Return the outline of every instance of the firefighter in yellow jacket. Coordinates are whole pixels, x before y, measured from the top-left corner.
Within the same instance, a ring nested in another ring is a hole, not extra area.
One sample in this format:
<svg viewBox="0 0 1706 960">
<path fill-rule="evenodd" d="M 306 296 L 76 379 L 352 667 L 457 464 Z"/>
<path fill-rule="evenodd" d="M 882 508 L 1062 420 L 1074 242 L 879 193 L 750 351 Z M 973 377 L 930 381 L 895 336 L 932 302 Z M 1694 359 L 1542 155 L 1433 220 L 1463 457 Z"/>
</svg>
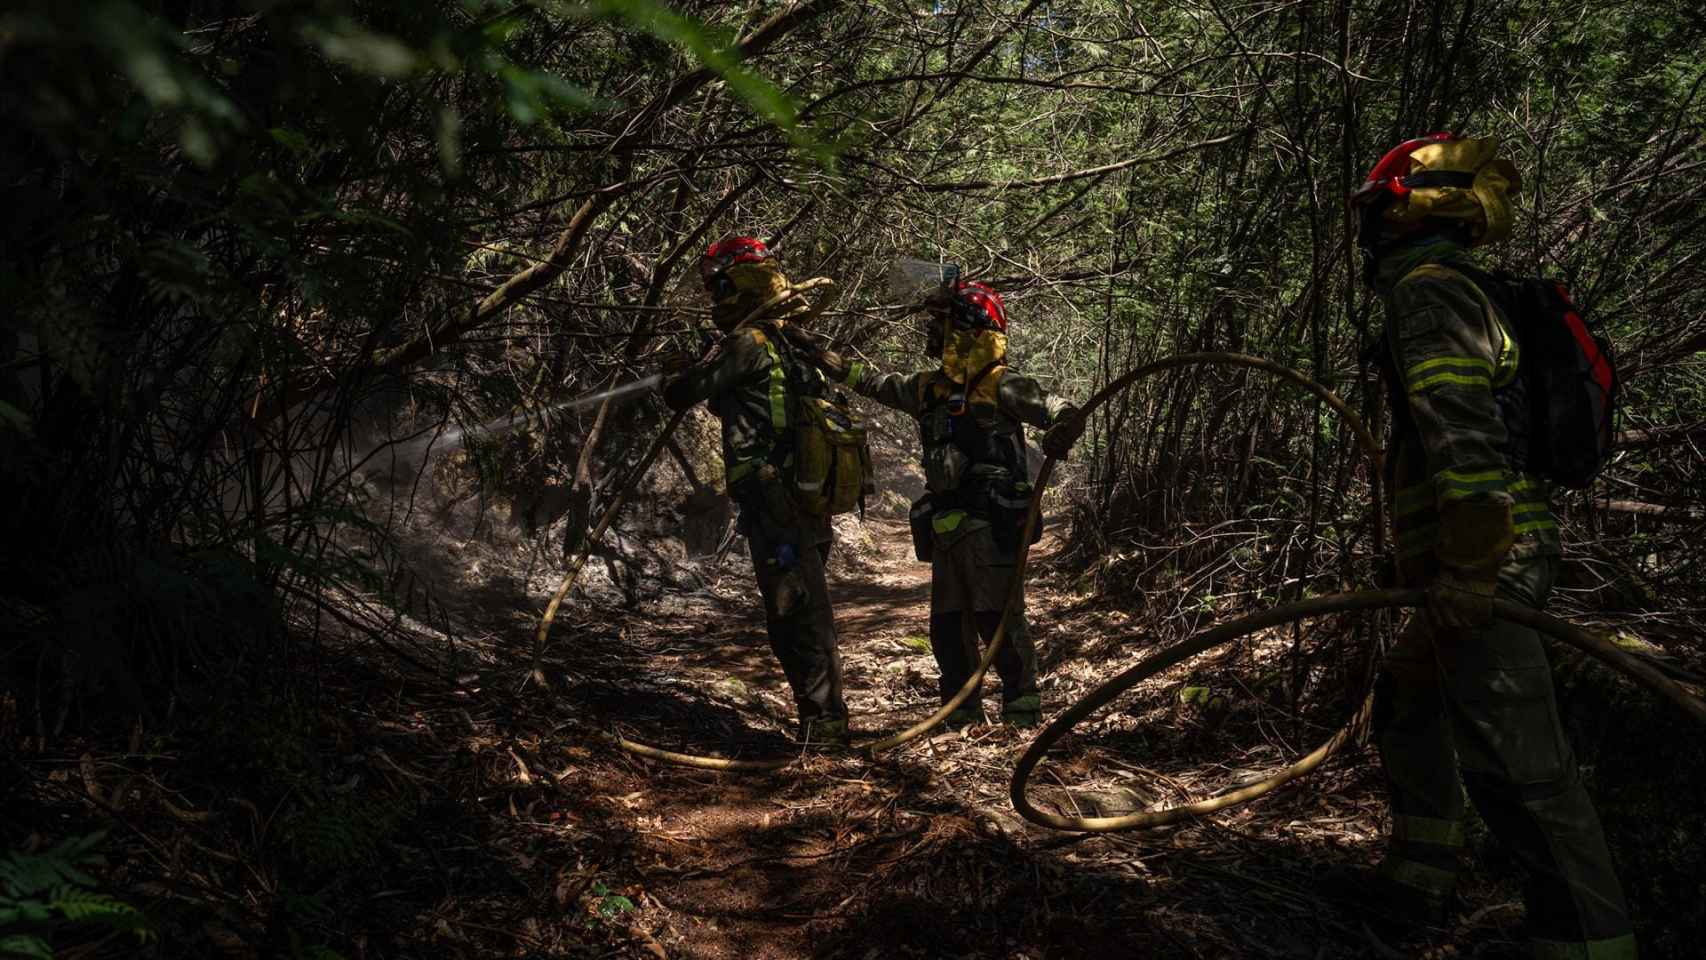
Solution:
<svg viewBox="0 0 1706 960">
<path fill-rule="evenodd" d="M 913 416 L 919 423 L 928 495 L 913 507 L 915 548 L 933 565 L 929 638 L 939 669 L 939 689 L 944 703 L 962 687 L 979 661 L 977 635 L 989 643 L 1001 621 L 1015 567 L 1019 539 L 1032 492 L 1027 471 L 1023 426 L 1047 430 L 1041 444 L 1050 455 L 1064 457 L 1083 429 L 1074 405 L 1047 394 L 1035 380 L 1010 370 L 1006 364 L 1006 312 L 1000 295 L 983 284 L 954 280 L 930 300 L 926 347 L 940 366 L 911 374 L 883 373 L 798 339 L 817 365 L 834 380 L 875 401 Z M 1002 721 L 1013 726 L 1035 726 L 1042 715 L 1035 654 L 1022 608 L 1009 621 L 1007 637 L 993 664 L 1002 681 Z M 981 701 L 973 699 L 949 716 L 950 726 L 982 721 Z"/>
<path fill-rule="evenodd" d="M 1545 481 L 1523 471 L 1500 407 L 1515 387 L 1521 351 L 1508 319 L 1468 275 L 1470 248 L 1505 240 L 1512 224 L 1508 194 L 1521 185 L 1513 164 L 1498 155 L 1495 141 L 1436 134 L 1406 142 L 1388 153 L 1349 200 L 1358 215 L 1366 281 L 1383 301 L 1385 367 L 1394 410 L 1390 485 L 1400 580 L 1426 589 L 1430 608 L 1412 619 L 1385 661 L 1377 684 L 1374 730 L 1392 796 L 1393 828 L 1389 852 L 1362 888 L 1408 918 L 1438 923 L 1445 917 L 1455 888 L 1464 838 L 1464 791 L 1498 838 L 1527 869 L 1527 930 L 1536 958 L 1619 960 L 1636 955 L 1628 911 L 1597 817 L 1559 722 L 1550 669 L 1538 633 L 1492 616 L 1493 599 L 1542 608 L 1553 585 L 1561 547 Z"/>
<path fill-rule="evenodd" d="M 848 739 L 847 713 L 832 609 L 824 570 L 833 540 L 827 516 L 811 516 L 791 494 L 792 440 L 788 419 L 796 391 L 824 391 L 823 379 L 807 362 L 795 362 L 778 334 L 788 316 L 806 308 L 787 293 L 787 282 L 774 255 L 755 237 L 732 237 L 712 245 L 701 259 L 701 278 L 713 302 L 713 318 L 724 337 L 710 357 L 675 377 L 662 388 L 665 401 L 677 411 L 705 400 L 720 419 L 727 491 L 740 507 L 738 527 L 746 536 L 765 610 L 768 639 L 791 685 L 799 712 L 801 739 L 809 745 L 844 746 Z"/>
</svg>

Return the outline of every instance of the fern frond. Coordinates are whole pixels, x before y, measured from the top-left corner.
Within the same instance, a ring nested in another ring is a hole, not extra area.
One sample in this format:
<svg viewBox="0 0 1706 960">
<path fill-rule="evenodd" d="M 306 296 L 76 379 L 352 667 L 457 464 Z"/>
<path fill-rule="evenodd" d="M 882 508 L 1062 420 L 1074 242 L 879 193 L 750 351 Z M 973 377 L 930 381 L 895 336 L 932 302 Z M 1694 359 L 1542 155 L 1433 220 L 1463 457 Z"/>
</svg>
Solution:
<svg viewBox="0 0 1706 960">
<path fill-rule="evenodd" d="M 21 925 L 45 923 L 51 920 L 51 912 L 46 904 L 39 900 L 32 898 L 17 900 L 0 896 L 0 929 Z"/>
<path fill-rule="evenodd" d="M 0 958 L 30 958 L 30 960 L 53 960 L 52 948 L 41 938 L 30 935 L 10 935 L 0 938 Z"/>
<path fill-rule="evenodd" d="M 134 908 L 102 893 L 64 885 L 55 890 L 48 905 L 59 912 L 68 920 L 75 922 L 98 922 L 124 928 L 132 927 L 140 918 L 139 912 Z"/>
</svg>

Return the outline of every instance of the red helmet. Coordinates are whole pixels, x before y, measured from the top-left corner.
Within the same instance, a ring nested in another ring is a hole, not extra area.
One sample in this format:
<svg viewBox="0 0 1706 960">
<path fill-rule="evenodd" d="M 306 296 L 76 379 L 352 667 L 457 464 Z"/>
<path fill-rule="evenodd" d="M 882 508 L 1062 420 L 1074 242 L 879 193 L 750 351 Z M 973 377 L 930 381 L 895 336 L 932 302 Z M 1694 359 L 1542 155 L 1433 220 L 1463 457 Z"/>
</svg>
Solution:
<svg viewBox="0 0 1706 960">
<path fill-rule="evenodd" d="M 953 287 L 951 299 L 951 311 L 958 326 L 969 329 L 994 329 L 1004 333 L 1008 328 L 1003 299 L 993 288 L 979 282 L 957 281 Z"/>
<path fill-rule="evenodd" d="M 1402 197 L 1413 189 L 1428 187 L 1467 186 L 1473 182 L 1473 175 L 1449 171 L 1426 171 L 1411 175 L 1411 154 L 1429 144 L 1464 139 L 1453 133 L 1438 132 L 1406 141 L 1388 151 L 1368 175 L 1363 184 L 1350 195 L 1348 201 L 1352 207 L 1366 206 L 1382 198 Z"/>
<path fill-rule="evenodd" d="M 736 263 L 760 263 L 774 257 L 762 241 L 750 236 L 734 236 L 712 244 L 701 257 L 700 268 L 702 279 L 707 281 Z"/>
</svg>

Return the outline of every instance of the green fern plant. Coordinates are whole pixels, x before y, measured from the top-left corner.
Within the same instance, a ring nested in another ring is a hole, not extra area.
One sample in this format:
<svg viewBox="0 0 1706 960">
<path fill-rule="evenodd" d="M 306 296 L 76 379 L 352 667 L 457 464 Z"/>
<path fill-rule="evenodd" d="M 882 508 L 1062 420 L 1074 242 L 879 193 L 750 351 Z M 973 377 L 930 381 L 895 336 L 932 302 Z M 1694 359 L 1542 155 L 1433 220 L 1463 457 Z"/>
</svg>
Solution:
<svg viewBox="0 0 1706 960">
<path fill-rule="evenodd" d="M 24 957 L 51 960 L 54 954 L 51 942 L 55 935 L 72 926 L 100 926 L 134 935 L 140 944 L 153 936 L 139 910 L 95 889 L 96 881 L 81 868 L 87 865 L 98 865 L 104 862 L 97 849 L 105 836 L 104 831 L 68 839 L 46 852 L 31 854 L 13 851 L 0 861 L 0 958 Z"/>
</svg>

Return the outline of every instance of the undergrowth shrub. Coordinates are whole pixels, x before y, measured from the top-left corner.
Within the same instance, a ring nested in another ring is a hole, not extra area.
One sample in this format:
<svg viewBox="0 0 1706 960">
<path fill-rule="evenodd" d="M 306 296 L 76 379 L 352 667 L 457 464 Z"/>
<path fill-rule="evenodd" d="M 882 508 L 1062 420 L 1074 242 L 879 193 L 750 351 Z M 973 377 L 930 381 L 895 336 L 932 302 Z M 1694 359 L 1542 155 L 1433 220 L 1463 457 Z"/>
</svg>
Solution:
<svg viewBox="0 0 1706 960">
<path fill-rule="evenodd" d="M 65 840 L 50 849 L 36 853 L 13 851 L 0 860 L 0 957 L 54 958 L 56 944 L 81 935 L 104 931 L 116 932 L 142 945 L 154 937 L 142 912 L 96 889 L 99 884 L 83 868 L 105 864 L 97 850 L 106 834 L 98 832 Z"/>
</svg>

